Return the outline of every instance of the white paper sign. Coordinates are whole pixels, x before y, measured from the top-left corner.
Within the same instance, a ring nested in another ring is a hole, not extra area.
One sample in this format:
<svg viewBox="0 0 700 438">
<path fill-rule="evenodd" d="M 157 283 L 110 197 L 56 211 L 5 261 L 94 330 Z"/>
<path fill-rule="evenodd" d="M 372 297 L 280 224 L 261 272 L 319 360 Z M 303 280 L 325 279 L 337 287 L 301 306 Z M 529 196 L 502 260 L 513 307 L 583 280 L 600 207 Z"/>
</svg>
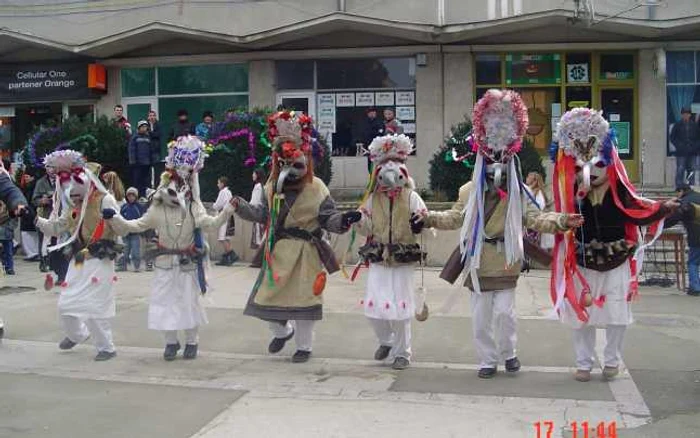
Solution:
<svg viewBox="0 0 700 438">
<path fill-rule="evenodd" d="M 318 109 L 317 129 L 321 132 L 327 132 L 334 133 L 336 129 L 336 112 L 334 106 L 329 106 L 326 104 Z"/>
<path fill-rule="evenodd" d="M 355 102 L 355 106 L 362 107 L 370 107 L 375 105 L 375 97 L 373 92 L 360 92 L 356 93 Z"/>
<path fill-rule="evenodd" d="M 415 134 L 416 132 L 416 124 L 414 123 L 402 123 L 402 127 L 404 128 L 404 133 L 407 134 Z"/>
<path fill-rule="evenodd" d="M 318 94 L 318 103 L 319 107 L 326 106 L 335 106 L 335 94 L 334 94 L 328 93 L 330 94 Z"/>
<path fill-rule="evenodd" d="M 375 95 L 375 104 L 378 106 L 394 106 L 394 92 L 377 92 Z"/>
<path fill-rule="evenodd" d="M 411 106 L 415 105 L 415 93 L 412 91 L 396 91 L 396 106 Z"/>
<path fill-rule="evenodd" d="M 355 93 L 336 93 L 336 107 L 355 107 Z"/>
<path fill-rule="evenodd" d="M 614 122 L 619 122 L 620 120 L 620 114 L 611 114 L 613 113 L 609 114 L 609 121 Z"/>
<path fill-rule="evenodd" d="M 415 106 L 400 106 L 402 107 L 396 106 L 396 116 L 400 121 L 409 120 L 415 120 Z"/>
<path fill-rule="evenodd" d="M 562 114 L 562 108 L 560 103 L 552 103 L 551 106 L 551 111 L 552 117 L 560 117 Z"/>
</svg>

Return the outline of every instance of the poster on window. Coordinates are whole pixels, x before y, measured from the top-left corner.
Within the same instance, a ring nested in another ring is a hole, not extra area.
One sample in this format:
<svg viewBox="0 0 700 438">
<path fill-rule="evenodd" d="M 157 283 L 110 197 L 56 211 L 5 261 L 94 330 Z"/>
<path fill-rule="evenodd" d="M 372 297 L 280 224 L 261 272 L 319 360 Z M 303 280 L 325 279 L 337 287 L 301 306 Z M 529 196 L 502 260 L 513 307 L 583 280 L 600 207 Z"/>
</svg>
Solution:
<svg viewBox="0 0 700 438">
<path fill-rule="evenodd" d="M 375 95 L 375 104 L 378 106 L 393 106 L 395 101 L 394 98 L 394 92 L 376 92 Z"/>
<path fill-rule="evenodd" d="M 336 113 L 335 106 L 330 106 L 326 104 L 326 105 L 319 107 L 318 112 L 317 124 L 317 128 L 319 132 L 331 133 L 335 133 L 336 129 Z"/>
<path fill-rule="evenodd" d="M 616 135 L 617 139 L 617 149 L 620 154 L 630 154 L 630 122 L 611 121 L 609 123 L 611 128 L 615 130 Z"/>
<path fill-rule="evenodd" d="M 318 106 L 320 107 L 327 106 L 331 106 L 335 107 L 335 94 L 329 93 L 325 93 L 327 94 L 318 94 Z"/>
<path fill-rule="evenodd" d="M 404 134 L 415 134 L 416 132 L 416 124 L 414 123 L 402 123 L 402 126 L 404 130 Z"/>
<path fill-rule="evenodd" d="M 356 94 L 355 100 L 356 98 L 355 106 L 360 107 L 370 107 L 375 105 L 375 97 L 373 92 L 360 92 Z"/>
<path fill-rule="evenodd" d="M 415 106 L 396 106 L 396 116 L 400 121 L 408 120 L 410 121 L 415 120 Z"/>
<path fill-rule="evenodd" d="M 355 93 L 336 93 L 336 107 L 355 107 Z"/>
<path fill-rule="evenodd" d="M 411 91 L 397 91 L 396 94 L 396 106 L 415 106 L 415 92 Z"/>
</svg>

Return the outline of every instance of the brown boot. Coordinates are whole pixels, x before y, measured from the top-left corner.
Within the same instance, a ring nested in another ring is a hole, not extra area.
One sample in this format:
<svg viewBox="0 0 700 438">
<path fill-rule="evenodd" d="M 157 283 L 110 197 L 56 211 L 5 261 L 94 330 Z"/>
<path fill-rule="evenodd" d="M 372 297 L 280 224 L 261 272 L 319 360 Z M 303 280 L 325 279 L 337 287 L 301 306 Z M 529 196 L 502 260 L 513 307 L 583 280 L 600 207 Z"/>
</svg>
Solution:
<svg viewBox="0 0 700 438">
<path fill-rule="evenodd" d="M 584 370 L 578 369 L 575 373 L 574 377 L 576 381 L 583 382 L 589 382 L 591 379 L 591 371 L 589 370 Z"/>
<path fill-rule="evenodd" d="M 615 366 L 616 367 L 609 366 L 605 366 L 603 370 L 603 378 L 607 380 L 610 380 L 616 377 L 619 373 L 619 367 Z"/>
</svg>

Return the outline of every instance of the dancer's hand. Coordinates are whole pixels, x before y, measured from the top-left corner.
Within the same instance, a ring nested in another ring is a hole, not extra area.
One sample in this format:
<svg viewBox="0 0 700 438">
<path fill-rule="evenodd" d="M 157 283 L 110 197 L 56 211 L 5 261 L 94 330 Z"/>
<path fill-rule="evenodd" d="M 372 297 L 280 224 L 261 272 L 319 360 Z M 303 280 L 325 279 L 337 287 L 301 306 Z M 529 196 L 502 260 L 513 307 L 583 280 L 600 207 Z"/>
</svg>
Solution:
<svg viewBox="0 0 700 438">
<path fill-rule="evenodd" d="M 233 196 L 229 202 L 232 207 L 237 211 L 240 204 L 240 198 L 236 196 L 234 198 Z"/>
<path fill-rule="evenodd" d="M 113 218 L 116 214 L 116 210 L 110 208 L 106 208 L 102 210 L 102 215 L 104 219 L 109 220 Z"/>
<path fill-rule="evenodd" d="M 570 229 L 577 228 L 583 225 L 584 223 L 584 218 L 582 215 L 578 214 L 571 214 L 567 216 L 565 223 L 566 227 Z"/>
<path fill-rule="evenodd" d="M 420 234 L 422 231 L 425 225 L 424 218 L 422 215 L 414 213 L 411 217 L 409 221 L 412 233 L 416 234 Z"/>
<path fill-rule="evenodd" d="M 680 201 L 679 203 L 677 199 L 669 199 L 663 203 L 663 206 L 668 210 L 668 214 L 672 214 L 673 213 L 681 206 Z"/>
<path fill-rule="evenodd" d="M 361 212 L 357 211 L 352 211 L 344 213 L 343 213 L 342 217 L 343 225 L 347 228 L 348 228 L 353 224 L 360 221 L 362 217 L 362 216 Z"/>
</svg>

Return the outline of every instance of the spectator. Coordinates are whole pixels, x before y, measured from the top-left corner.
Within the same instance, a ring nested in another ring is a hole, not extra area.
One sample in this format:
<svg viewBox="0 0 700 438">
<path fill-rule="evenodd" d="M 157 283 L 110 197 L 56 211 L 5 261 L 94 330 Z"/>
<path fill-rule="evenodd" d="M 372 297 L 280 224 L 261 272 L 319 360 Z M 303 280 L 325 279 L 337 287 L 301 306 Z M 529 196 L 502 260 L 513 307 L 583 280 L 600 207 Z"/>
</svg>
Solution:
<svg viewBox="0 0 700 438">
<path fill-rule="evenodd" d="M 531 172 L 527 175 L 526 184 L 537 202 L 539 209 L 546 211 L 550 203 L 549 198 L 546 193 L 546 189 L 542 175 L 536 172 Z M 554 246 L 554 234 L 542 233 L 532 230 L 527 230 L 529 236 L 531 236 L 537 240 L 541 248 L 550 251 Z"/>
<path fill-rule="evenodd" d="M 140 234 L 136 233 L 129 233 L 124 238 L 125 248 L 121 266 L 116 270 L 121 271 L 126 271 L 128 263 L 131 262 L 135 272 L 140 272 Z M 138 203 L 139 193 L 135 187 L 130 187 L 126 193 L 126 203 L 121 207 L 120 212 L 121 216 L 127 220 L 135 220 L 141 218 L 144 213 L 144 208 Z"/>
<path fill-rule="evenodd" d="M 158 157 L 160 160 L 161 152 L 161 129 L 160 124 L 157 118 L 157 115 L 155 111 L 151 110 L 148 114 L 149 134 L 153 148 L 158 152 Z"/>
<path fill-rule="evenodd" d="M 371 107 L 366 110 L 366 123 L 363 132 L 363 137 L 362 142 L 364 147 L 367 148 L 374 138 L 384 135 L 384 124 L 381 120 L 377 118 L 377 108 Z M 367 154 L 368 172 L 371 173 L 372 169 L 372 163 L 369 154 Z"/>
<path fill-rule="evenodd" d="M 696 216 L 695 210 L 694 206 L 700 206 L 700 193 L 692 190 L 689 184 L 685 183 L 676 188 L 681 206 L 676 212 L 667 218 L 664 223 L 664 228 L 669 228 L 673 226 L 678 222 L 682 222 L 687 232 L 687 239 L 689 248 L 687 265 L 689 278 L 689 287 L 686 293 L 691 296 L 700 296 L 700 222 Z"/>
<path fill-rule="evenodd" d="M 131 125 L 127 119 L 123 114 L 123 106 L 119 104 L 114 106 L 114 115 L 113 124 L 116 126 L 125 130 L 127 134 L 127 138 L 130 138 L 132 134 L 132 129 Z"/>
<path fill-rule="evenodd" d="M 212 133 L 214 121 L 214 117 L 212 111 L 204 111 L 202 118 L 202 122 L 197 125 L 195 131 L 195 135 L 204 141 L 208 141 Z"/>
<path fill-rule="evenodd" d="M 56 179 L 55 174 L 52 173 L 50 169 L 47 169 L 47 173 L 40 178 L 36 184 L 31 198 L 32 204 L 36 210 L 37 216 L 47 220 L 53 211 L 53 197 L 55 189 Z M 56 269 L 57 264 L 60 263 L 56 254 L 52 255 L 48 254 L 47 247 L 56 243 L 56 239 L 54 236 L 50 241 L 44 239 L 44 234 L 38 230 L 38 245 L 41 256 L 40 267 L 40 271 L 44 273 L 49 271 L 50 267 L 53 268 L 57 275 L 61 272 L 66 272 L 60 268 Z M 62 283 L 62 280 L 56 283 L 58 284 Z M 67 263 L 65 267 L 67 270 Z"/>
<path fill-rule="evenodd" d="M 254 206 L 260 205 L 260 206 L 264 205 L 263 202 L 264 192 L 263 188 L 264 180 L 264 171 L 261 169 L 257 169 L 252 173 L 252 178 L 254 185 L 250 200 L 250 204 Z M 253 230 L 251 238 L 251 249 L 258 249 L 262 242 L 264 229 L 262 223 L 253 223 Z"/>
<path fill-rule="evenodd" d="M 2 250 L 1 259 L 6 275 L 15 275 L 13 259 L 14 251 L 13 239 L 14 237 L 14 232 L 17 226 L 17 219 L 10 216 L 10 212 L 7 206 L 4 202 L 0 202 L 0 243 L 2 246 Z"/>
<path fill-rule="evenodd" d="M 690 174 L 700 169 L 694 164 L 700 151 L 700 128 L 697 123 L 691 122 L 691 112 L 689 108 L 682 108 L 681 113 L 681 120 L 674 125 L 671 132 L 670 139 L 676 149 L 676 174 L 675 181 L 677 188 L 686 184 L 686 173 Z"/>
<path fill-rule="evenodd" d="M 41 258 L 39 251 L 37 230 L 32 217 L 27 215 L 20 217 L 20 227 L 22 248 L 25 256 L 24 260 L 31 262 L 39 262 Z M 24 172 L 21 177 L 20 184 L 20 188 L 26 199 L 31 199 L 35 187 L 36 179 L 31 174 Z"/>
<path fill-rule="evenodd" d="M 234 218 L 232 215 L 228 222 L 222 225 L 219 229 L 218 236 L 218 240 L 222 245 L 224 249 L 221 260 L 215 264 L 219 266 L 230 266 L 240 258 L 231 247 L 230 236 L 235 235 L 235 223 Z M 233 197 L 227 185 L 228 183 L 228 178 L 224 176 L 220 176 L 217 182 L 217 186 L 219 190 L 218 196 L 213 206 L 214 210 L 221 212 Z"/>
<path fill-rule="evenodd" d="M 151 140 L 148 129 L 150 124 L 146 121 L 139 121 L 137 134 L 130 141 L 128 152 L 128 156 L 131 173 L 131 181 L 137 189 L 140 196 L 146 196 L 146 189 L 150 187 L 151 173 L 151 166 L 156 164 L 159 160 L 159 151 L 155 149 Z"/>
<path fill-rule="evenodd" d="M 176 139 L 181 136 L 188 135 L 193 135 L 195 132 L 195 128 L 193 124 L 189 122 L 189 116 L 187 110 L 181 109 L 177 112 L 178 120 L 176 123 L 172 125 L 170 132 L 169 139 L 171 141 Z"/>
<path fill-rule="evenodd" d="M 387 108 L 383 111 L 384 119 L 384 125 L 386 134 L 403 134 L 404 130 L 402 125 L 400 121 L 395 118 L 395 114 L 393 109 Z"/>
<path fill-rule="evenodd" d="M 108 193 L 112 195 L 115 199 L 120 207 L 125 203 L 125 196 L 124 187 L 123 183 L 116 172 L 112 171 L 109 171 L 102 174 L 101 178 Z"/>
</svg>

